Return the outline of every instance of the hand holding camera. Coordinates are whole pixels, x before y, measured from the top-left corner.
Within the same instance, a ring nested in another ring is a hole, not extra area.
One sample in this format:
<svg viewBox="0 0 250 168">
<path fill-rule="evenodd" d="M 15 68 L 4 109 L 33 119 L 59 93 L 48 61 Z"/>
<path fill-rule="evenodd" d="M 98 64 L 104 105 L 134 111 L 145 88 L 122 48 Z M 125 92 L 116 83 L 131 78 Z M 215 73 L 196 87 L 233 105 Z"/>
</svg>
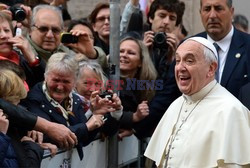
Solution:
<svg viewBox="0 0 250 168">
<path fill-rule="evenodd" d="M 23 26 L 27 28 L 30 28 L 30 19 L 32 12 L 30 7 L 23 5 L 15 4 L 17 5 L 10 6 L 10 7 L 4 4 L 0 4 L 0 11 L 5 13 L 5 14 L 9 15 L 14 22 L 12 23 L 14 23 L 13 27 L 17 27 L 21 28 Z"/>
<path fill-rule="evenodd" d="M 107 90 L 98 95 L 102 98 L 106 98 L 111 101 L 112 101 L 113 93 L 109 92 Z"/>
<path fill-rule="evenodd" d="M 152 31 L 148 31 L 144 33 L 144 37 L 143 41 L 146 46 L 148 47 L 152 47 L 152 46 L 156 48 L 163 49 L 167 50 L 168 49 L 167 38 L 167 34 L 164 32 L 158 32 L 156 33 Z"/>
<path fill-rule="evenodd" d="M 61 42 L 65 44 L 67 46 L 73 49 L 76 53 L 80 53 L 85 55 L 89 58 L 92 59 L 96 59 L 97 54 L 95 49 L 94 48 L 94 37 L 86 31 L 74 29 L 73 28 L 70 32 L 64 33 L 61 36 Z"/>
<path fill-rule="evenodd" d="M 17 20 L 15 21 L 20 22 L 24 20 L 25 20 L 26 16 L 26 14 L 25 10 L 18 5 L 13 5 L 15 6 L 12 6 L 8 9 L 11 11 L 12 15 L 12 20 Z"/>
<path fill-rule="evenodd" d="M 100 94 L 100 91 L 95 91 L 91 93 L 90 102 L 91 102 L 90 104 L 90 108 L 94 115 L 95 114 L 101 114 L 103 115 L 109 112 L 112 112 L 116 110 L 114 109 L 112 104 L 112 100 L 109 99 L 109 98 L 105 98 L 105 95 L 107 96 L 106 94 Z M 108 97 L 112 96 L 109 94 L 108 93 Z M 112 97 L 110 98 L 112 99 Z"/>
<path fill-rule="evenodd" d="M 174 58 L 175 52 L 177 48 L 178 43 L 176 35 L 172 33 L 168 33 L 167 38 L 167 42 L 168 46 L 167 55 L 168 56 L 167 59 L 168 61 L 172 62 Z"/>
<path fill-rule="evenodd" d="M 166 50 L 168 49 L 167 40 L 166 41 L 167 37 L 167 34 L 164 32 L 157 32 L 159 33 L 155 33 L 154 38 L 154 44 L 153 42 L 154 47 L 161 49 L 165 49 Z"/>
<path fill-rule="evenodd" d="M 99 91 L 95 91 L 93 92 L 92 92 L 90 100 L 91 104 L 91 111 L 95 114 L 101 114 L 103 115 L 109 112 L 113 113 L 111 112 L 117 113 L 118 117 L 116 118 L 120 118 L 122 114 L 122 107 L 120 98 L 118 97 L 116 93 L 114 93 L 111 91 L 105 91 L 101 93 Z"/>
<path fill-rule="evenodd" d="M 69 43 L 77 43 L 78 41 L 78 36 L 72 35 L 72 34 L 67 32 L 63 32 L 62 34 L 61 32 L 61 42 L 64 43 L 68 44 Z"/>
</svg>

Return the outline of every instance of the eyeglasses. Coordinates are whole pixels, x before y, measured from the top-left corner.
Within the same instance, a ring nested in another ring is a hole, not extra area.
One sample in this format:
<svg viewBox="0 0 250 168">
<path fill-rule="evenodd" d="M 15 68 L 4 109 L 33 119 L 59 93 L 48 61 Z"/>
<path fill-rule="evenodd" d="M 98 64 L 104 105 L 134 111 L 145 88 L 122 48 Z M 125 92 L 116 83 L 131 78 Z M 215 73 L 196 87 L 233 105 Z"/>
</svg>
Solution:
<svg viewBox="0 0 250 168">
<path fill-rule="evenodd" d="M 36 27 L 39 31 L 40 32 L 44 34 L 48 32 L 50 30 L 51 30 L 53 34 L 59 35 L 61 33 L 61 29 L 56 27 L 48 28 L 50 27 L 42 26 L 39 27 L 35 25 L 32 26 Z"/>
<path fill-rule="evenodd" d="M 110 17 L 109 16 L 105 17 L 106 16 L 100 16 L 102 17 L 97 17 L 96 20 L 96 22 L 105 22 L 106 18 L 109 22 L 110 21 Z"/>
</svg>

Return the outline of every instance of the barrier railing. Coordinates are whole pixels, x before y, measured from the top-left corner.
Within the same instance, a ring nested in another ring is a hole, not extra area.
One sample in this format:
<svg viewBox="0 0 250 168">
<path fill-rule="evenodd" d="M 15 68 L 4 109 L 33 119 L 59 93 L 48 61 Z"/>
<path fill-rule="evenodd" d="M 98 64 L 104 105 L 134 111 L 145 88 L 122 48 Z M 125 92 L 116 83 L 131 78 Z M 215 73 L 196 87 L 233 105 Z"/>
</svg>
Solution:
<svg viewBox="0 0 250 168">
<path fill-rule="evenodd" d="M 84 156 L 83 160 L 81 162 L 80 160 L 76 149 L 73 149 L 69 151 L 62 151 L 62 150 L 57 153 L 57 155 L 52 158 L 50 157 L 50 153 L 47 151 L 45 152 L 44 157 L 41 164 L 41 168 L 80 168 L 78 167 L 85 168 L 107 168 L 108 164 L 108 145 L 107 140 L 105 141 L 95 140 L 87 146 L 83 148 Z M 125 137 L 122 141 L 119 142 L 118 147 L 118 161 L 119 167 L 125 166 L 140 159 L 137 159 L 140 157 L 139 142 L 135 136 Z"/>
</svg>

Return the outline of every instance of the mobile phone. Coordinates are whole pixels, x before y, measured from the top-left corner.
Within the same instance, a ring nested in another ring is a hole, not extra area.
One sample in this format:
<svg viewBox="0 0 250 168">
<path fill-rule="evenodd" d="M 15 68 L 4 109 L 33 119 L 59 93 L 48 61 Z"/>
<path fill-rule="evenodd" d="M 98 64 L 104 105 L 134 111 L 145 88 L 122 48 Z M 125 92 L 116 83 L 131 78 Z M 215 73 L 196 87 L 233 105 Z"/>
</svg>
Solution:
<svg viewBox="0 0 250 168">
<path fill-rule="evenodd" d="M 77 43 L 78 41 L 78 37 L 71 34 L 72 33 L 67 32 L 63 32 L 61 35 L 61 42 L 64 43 Z"/>
<path fill-rule="evenodd" d="M 21 36 L 22 34 L 22 29 L 20 28 L 16 28 L 15 35 L 18 36 L 16 35 Z"/>
<path fill-rule="evenodd" d="M 107 92 L 109 91 L 105 91 L 100 94 L 98 95 L 102 98 L 106 98 L 112 101 L 113 93 Z"/>
</svg>

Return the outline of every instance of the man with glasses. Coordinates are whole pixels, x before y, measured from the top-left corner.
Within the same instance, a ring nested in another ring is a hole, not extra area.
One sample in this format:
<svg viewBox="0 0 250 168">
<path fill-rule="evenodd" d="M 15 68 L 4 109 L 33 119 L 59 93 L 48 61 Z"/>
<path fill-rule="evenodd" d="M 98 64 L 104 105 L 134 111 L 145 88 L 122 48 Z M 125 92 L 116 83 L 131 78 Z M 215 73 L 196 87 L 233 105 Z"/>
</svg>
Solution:
<svg viewBox="0 0 250 168">
<path fill-rule="evenodd" d="M 60 10 L 60 9 L 54 6 L 46 5 L 38 5 L 33 9 L 31 21 L 31 29 L 28 39 L 30 43 L 33 48 L 33 51 L 36 55 L 37 61 L 34 62 L 34 66 L 38 65 L 40 63 L 46 64 L 47 61 L 53 53 L 62 52 L 66 53 L 70 55 L 74 55 L 76 53 L 67 47 L 62 44 L 61 41 L 60 37 L 62 32 L 63 32 L 63 21 L 62 14 Z M 97 59 L 100 57 L 104 57 L 106 56 L 100 48 L 94 47 L 95 51 L 94 55 L 92 55 L 91 59 Z M 43 74 L 42 76 L 36 76 L 36 78 L 39 78 L 38 82 L 44 80 Z M 78 43 L 83 43 L 80 39 Z M 81 37 L 81 34 L 76 35 Z"/>
<path fill-rule="evenodd" d="M 63 30 L 63 21 L 61 11 L 56 7 L 48 5 L 37 5 L 33 10 L 31 21 L 31 30 L 29 38 L 28 36 L 29 41 L 33 48 L 35 53 L 43 60 L 46 62 L 53 53 L 58 52 L 65 52 L 71 54 L 73 54 L 73 52 L 63 45 L 61 44 L 60 39 L 60 34 Z"/>
</svg>

